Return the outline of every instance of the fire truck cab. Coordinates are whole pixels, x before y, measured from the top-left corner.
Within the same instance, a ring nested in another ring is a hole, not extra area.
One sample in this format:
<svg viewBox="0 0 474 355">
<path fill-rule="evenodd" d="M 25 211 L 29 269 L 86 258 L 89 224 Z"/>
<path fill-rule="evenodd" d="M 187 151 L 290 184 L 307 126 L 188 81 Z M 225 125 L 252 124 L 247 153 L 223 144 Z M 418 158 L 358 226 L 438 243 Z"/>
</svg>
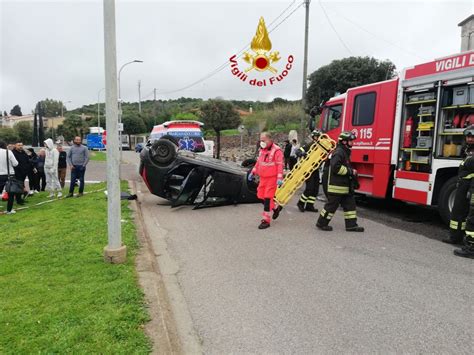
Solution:
<svg viewBox="0 0 474 355">
<path fill-rule="evenodd" d="M 325 103 L 320 117 L 319 128 L 326 132 L 335 140 L 342 130 L 353 131 L 357 137 L 352 150 L 352 160 L 359 173 L 360 187 L 358 193 L 381 198 L 390 197 L 407 202 L 438 207 L 441 216 L 445 222 L 449 221 L 456 185 L 458 167 L 462 159 L 464 142 L 463 129 L 474 122 L 474 51 L 469 51 L 411 67 L 404 70 L 399 78 L 348 89 L 346 93 L 332 98 Z"/>
</svg>

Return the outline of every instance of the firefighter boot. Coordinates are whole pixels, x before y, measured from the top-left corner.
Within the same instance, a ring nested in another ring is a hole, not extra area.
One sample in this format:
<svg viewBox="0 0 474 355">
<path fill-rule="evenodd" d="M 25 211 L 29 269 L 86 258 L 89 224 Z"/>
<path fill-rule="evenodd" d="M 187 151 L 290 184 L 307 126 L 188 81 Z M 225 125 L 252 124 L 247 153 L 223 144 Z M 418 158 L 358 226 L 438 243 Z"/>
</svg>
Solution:
<svg viewBox="0 0 474 355">
<path fill-rule="evenodd" d="M 474 247 L 472 244 L 468 243 L 467 243 L 460 249 L 456 249 L 453 251 L 454 255 L 462 257 L 474 259 Z"/>
<path fill-rule="evenodd" d="M 317 213 L 315 212 L 318 212 L 318 209 L 315 208 L 314 205 L 310 204 L 306 204 L 305 212 L 306 211 L 313 212 Z"/>
<path fill-rule="evenodd" d="M 332 226 L 329 226 L 329 220 L 325 218 L 320 215 L 316 224 L 316 227 L 321 230 L 324 231 L 331 231 L 333 230 Z"/>
<path fill-rule="evenodd" d="M 305 207 L 306 203 L 301 201 L 300 199 L 297 204 L 297 206 L 300 212 L 305 212 Z"/>
<path fill-rule="evenodd" d="M 346 226 L 346 231 L 351 232 L 364 232 L 364 227 L 363 227 L 356 225 L 357 226 L 347 227 Z"/>
<path fill-rule="evenodd" d="M 270 227 L 270 223 L 265 220 L 261 220 L 261 224 L 258 227 L 258 229 L 265 229 Z"/>
<path fill-rule="evenodd" d="M 445 237 L 447 238 L 442 239 L 442 242 L 448 244 L 459 245 L 463 245 L 463 244 L 462 240 L 458 239 L 454 239 L 450 237 Z"/>
</svg>

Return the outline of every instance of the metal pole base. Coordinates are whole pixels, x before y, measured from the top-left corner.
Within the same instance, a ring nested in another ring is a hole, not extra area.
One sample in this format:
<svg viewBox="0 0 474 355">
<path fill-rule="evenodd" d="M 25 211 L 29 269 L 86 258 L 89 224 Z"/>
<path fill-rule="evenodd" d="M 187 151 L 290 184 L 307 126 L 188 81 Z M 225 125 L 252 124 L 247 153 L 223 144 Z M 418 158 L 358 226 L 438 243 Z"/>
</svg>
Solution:
<svg viewBox="0 0 474 355">
<path fill-rule="evenodd" d="M 109 247 L 108 246 L 104 247 L 104 261 L 110 263 L 114 264 L 118 264 L 125 263 L 127 259 L 127 249 L 125 245 L 122 245 L 120 248 L 116 249 L 109 249 Z"/>
</svg>

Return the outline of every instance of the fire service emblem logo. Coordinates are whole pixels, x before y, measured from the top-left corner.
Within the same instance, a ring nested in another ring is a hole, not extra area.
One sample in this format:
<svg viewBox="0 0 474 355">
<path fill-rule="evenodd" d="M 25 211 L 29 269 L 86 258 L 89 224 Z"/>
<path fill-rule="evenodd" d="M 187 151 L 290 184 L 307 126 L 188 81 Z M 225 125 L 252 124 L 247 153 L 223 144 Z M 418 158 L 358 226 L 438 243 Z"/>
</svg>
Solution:
<svg viewBox="0 0 474 355">
<path fill-rule="evenodd" d="M 251 65 L 244 70 L 241 70 L 237 61 L 238 57 L 234 54 L 230 59 L 231 73 L 243 82 L 248 82 L 250 85 L 259 87 L 270 86 L 282 81 L 288 74 L 292 67 L 295 58 L 291 55 L 288 56 L 286 64 L 283 70 L 279 74 L 274 64 L 279 62 L 281 58 L 279 51 L 271 51 L 272 45 L 263 17 L 261 17 L 257 27 L 256 33 L 251 42 L 251 48 L 252 52 L 243 52 L 242 60 Z M 263 73 L 268 71 L 274 75 L 268 78 L 258 78 L 249 79 L 247 73 L 254 72 L 258 72 Z"/>
</svg>

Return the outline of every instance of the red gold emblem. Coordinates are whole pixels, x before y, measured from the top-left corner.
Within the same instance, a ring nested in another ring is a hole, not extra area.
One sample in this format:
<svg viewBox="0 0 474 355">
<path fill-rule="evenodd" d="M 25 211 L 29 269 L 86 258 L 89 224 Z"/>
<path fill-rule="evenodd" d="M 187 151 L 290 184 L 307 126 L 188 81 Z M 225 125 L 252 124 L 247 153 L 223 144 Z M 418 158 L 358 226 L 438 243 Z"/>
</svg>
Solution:
<svg viewBox="0 0 474 355">
<path fill-rule="evenodd" d="M 230 67 L 232 75 L 241 81 L 255 87 L 261 87 L 272 86 L 284 80 L 288 75 L 293 67 L 294 59 L 293 55 L 287 55 L 286 64 L 277 63 L 275 66 L 281 68 L 279 72 L 272 64 L 280 61 L 280 55 L 278 51 L 271 51 L 272 45 L 263 17 L 260 17 L 255 35 L 252 40 L 250 45 L 251 51 L 242 53 L 241 57 L 236 54 L 232 55 L 229 59 L 230 63 Z M 246 63 L 250 64 L 250 67 L 242 70 L 239 66 L 239 59 Z M 254 74 L 248 73 L 252 70 Z M 268 70 L 271 74 L 267 73 Z"/>
<path fill-rule="evenodd" d="M 254 69 L 262 72 L 268 70 L 272 72 L 272 73 L 276 73 L 278 71 L 270 65 L 280 60 L 279 52 L 277 51 L 270 52 L 272 46 L 265 23 L 263 17 L 261 17 L 258 24 L 255 36 L 253 38 L 251 44 L 251 48 L 254 54 L 244 52 L 242 59 L 252 65 L 244 71 L 248 72 Z"/>
</svg>

